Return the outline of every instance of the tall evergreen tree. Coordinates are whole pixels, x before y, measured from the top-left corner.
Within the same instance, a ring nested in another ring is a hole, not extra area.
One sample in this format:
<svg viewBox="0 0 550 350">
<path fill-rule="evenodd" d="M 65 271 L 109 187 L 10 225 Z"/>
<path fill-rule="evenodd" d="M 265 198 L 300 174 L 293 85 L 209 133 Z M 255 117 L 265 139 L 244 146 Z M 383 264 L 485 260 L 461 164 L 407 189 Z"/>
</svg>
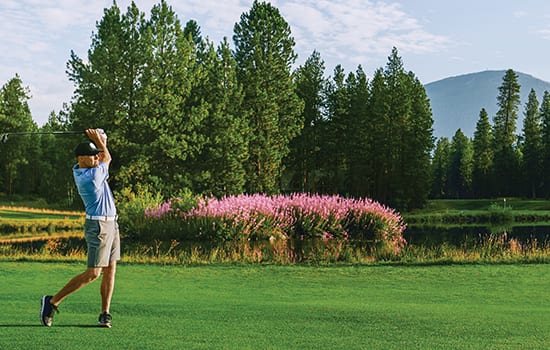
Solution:
<svg viewBox="0 0 550 350">
<path fill-rule="evenodd" d="M 296 86 L 296 92 L 299 98 L 304 101 L 304 109 L 302 113 L 304 122 L 304 126 L 300 134 L 291 141 L 290 153 L 286 161 L 286 169 L 289 179 L 288 190 L 292 191 L 316 193 L 319 189 L 318 187 L 320 180 L 320 176 L 319 171 L 321 164 L 322 155 L 320 151 L 323 123 L 323 112 L 326 104 L 325 99 L 325 93 L 327 81 L 324 77 L 325 66 L 318 51 L 314 51 L 306 61 L 303 66 L 299 67 L 295 73 L 294 78 Z"/>
<path fill-rule="evenodd" d="M 204 51 L 206 50 L 205 46 L 209 45 L 202 37 L 200 27 L 198 23 L 194 20 L 189 20 L 186 24 L 184 28 L 184 35 L 192 42 L 193 42 L 195 47 L 200 51 Z M 224 41 L 226 40 L 224 37 Z"/>
<path fill-rule="evenodd" d="M 523 128 L 522 157 L 522 178 L 524 181 L 525 195 L 536 198 L 542 179 L 542 145 L 541 120 L 539 110 L 539 103 L 534 89 L 531 89 L 525 106 Z"/>
<path fill-rule="evenodd" d="M 387 122 L 385 125 L 385 131 L 386 141 L 384 146 L 385 150 L 385 154 L 389 161 L 389 167 L 388 171 L 385 175 L 387 179 L 387 186 L 386 191 L 380 199 L 385 204 L 402 209 L 406 208 L 405 189 L 405 178 L 401 176 L 405 171 L 402 160 L 402 147 L 406 141 L 405 134 L 408 127 L 407 123 L 410 115 L 411 101 L 408 91 L 408 78 L 405 72 L 401 58 L 398 55 L 397 49 L 393 48 L 390 56 L 384 70 L 384 77 L 387 87 L 385 99 L 388 107 L 387 114 Z"/>
<path fill-rule="evenodd" d="M 121 64 L 120 90 L 123 102 L 119 113 L 114 117 L 114 133 L 111 139 L 113 160 L 112 165 L 115 171 L 115 179 L 118 178 L 119 187 L 131 187 L 145 180 L 144 173 L 148 167 L 143 160 L 147 158 L 142 156 L 143 142 L 142 120 L 147 117 L 143 111 L 146 99 L 143 78 L 148 67 L 152 49 L 149 42 L 146 38 L 150 37 L 148 23 L 145 19 L 145 14 L 138 9 L 133 1 L 126 11 L 122 16 L 122 25 L 125 39 L 122 43 L 124 50 L 124 58 Z M 117 177 L 116 171 L 117 167 L 121 167 Z"/>
<path fill-rule="evenodd" d="M 542 180 L 543 194 L 546 198 L 550 197 L 550 93 L 547 91 L 545 91 L 543 97 L 540 107 L 539 111 L 541 120 L 541 142 L 542 152 L 541 150 L 543 160 L 542 165 Z"/>
<path fill-rule="evenodd" d="M 387 201 L 390 185 L 388 174 L 391 172 L 391 148 L 388 140 L 391 135 L 391 131 L 389 127 L 389 102 L 387 98 L 388 93 L 388 87 L 385 80 L 382 68 L 378 68 L 375 72 L 370 82 L 370 94 L 368 103 L 369 107 L 369 122 L 372 140 L 370 147 L 370 151 L 371 157 L 368 164 L 373 171 L 373 176 L 370 194 L 372 198 L 382 201 Z"/>
<path fill-rule="evenodd" d="M 290 68 L 297 58 L 294 49 L 295 42 L 291 34 L 290 27 L 281 15 L 278 9 L 268 3 L 255 0 L 249 12 L 242 14 L 239 22 L 235 24 L 233 38 L 235 46 L 234 56 L 237 63 L 237 76 L 244 89 L 243 109 L 250 118 L 251 137 L 249 145 L 249 160 L 247 166 L 248 179 L 247 188 L 249 192 L 275 193 L 280 191 L 281 176 L 283 169 L 282 160 L 289 152 L 290 141 L 297 136 L 303 125 L 301 117 L 303 104 L 296 94 Z"/>
<path fill-rule="evenodd" d="M 166 195 L 172 195 L 185 188 L 190 188 L 201 179 L 200 169 L 193 166 L 204 144 L 204 135 L 198 134 L 198 129 L 207 112 L 206 103 L 192 98 L 191 93 L 204 76 L 197 64 L 195 45 L 193 38 L 186 36 L 173 9 L 164 0 L 152 7 L 150 19 L 146 19 L 133 2 L 123 16 L 116 4 L 105 10 L 103 18 L 97 23 L 97 33 L 92 36 L 92 43 L 86 63 L 73 53 L 68 64 L 70 77 L 75 83 L 75 101 L 73 105 L 72 122 L 76 128 L 103 127 L 111 136 L 109 140 L 112 146 L 114 189 L 145 184 Z M 123 165 L 119 160 L 124 159 Z"/>
<path fill-rule="evenodd" d="M 406 204 L 407 209 L 422 207 L 426 204 L 430 190 L 431 179 L 430 164 L 431 152 L 434 146 L 433 127 L 433 121 L 430 103 L 423 85 L 414 75 L 411 71 L 408 75 L 410 87 L 409 94 L 411 97 L 411 113 L 403 142 L 403 160 L 405 172 L 403 173 L 405 190 Z"/>
<path fill-rule="evenodd" d="M 373 143 L 372 126 L 369 116 L 369 97 L 370 93 L 368 79 L 362 67 L 359 65 L 354 75 L 349 75 L 347 84 L 347 88 L 349 93 L 349 116 L 347 138 L 346 158 L 349 162 L 347 180 L 347 188 L 350 194 L 357 197 L 370 196 L 372 179 L 374 177 L 372 169 L 369 165 L 369 160 L 372 156 L 373 149 L 372 147 Z"/>
<path fill-rule="evenodd" d="M 146 65 L 148 49 L 144 45 L 143 37 L 146 29 L 144 16 L 133 2 L 123 16 L 116 4 L 104 10 L 104 15 L 97 25 L 97 32 L 92 35 L 92 41 L 87 60 L 80 59 L 73 51 L 67 64 L 69 78 L 75 85 L 71 116 L 71 122 L 76 130 L 92 127 L 104 128 L 110 136 L 109 141 L 113 157 L 111 168 L 112 188 L 117 188 L 117 182 L 124 186 L 133 181 L 139 181 L 139 176 L 135 173 L 128 174 L 126 169 L 118 176 L 121 165 L 120 158 L 131 159 L 136 168 L 144 170 L 144 163 L 138 164 L 135 157 L 142 143 L 140 128 L 135 126 L 143 117 L 139 107 L 144 99 L 141 89 L 141 79 Z"/>
<path fill-rule="evenodd" d="M 192 91 L 199 85 L 205 74 L 197 65 L 195 44 L 184 32 L 174 11 L 164 0 L 153 7 L 147 29 L 146 44 L 150 48 L 146 66 L 141 81 L 145 98 L 142 107 L 142 118 L 138 124 L 139 130 L 134 131 L 148 147 L 142 150 L 142 155 L 149 168 L 147 181 L 168 197 L 184 189 L 191 189 L 194 182 L 201 178 L 201 174 L 193 166 L 205 143 L 205 135 L 200 133 L 200 128 L 208 112 L 208 103 L 193 98 Z"/>
<path fill-rule="evenodd" d="M 70 137 L 57 137 L 54 135 L 42 135 L 40 138 L 40 147 L 42 155 L 37 163 L 40 174 L 38 193 L 41 197 L 45 199 L 50 203 L 54 203 L 63 207 L 75 207 L 79 209 L 82 207 L 82 203 L 78 195 L 71 170 L 71 168 L 76 162 L 71 151 L 74 147 L 80 136 Z M 52 111 L 49 116 L 48 121 L 40 129 L 40 131 L 66 131 L 71 130 L 69 116 L 69 108 L 66 104 L 63 109 L 58 114 Z M 65 151 L 59 152 L 60 149 Z"/>
<path fill-rule="evenodd" d="M 323 145 L 324 161 L 322 166 L 325 179 L 324 181 L 325 187 L 324 191 L 331 193 L 349 194 L 347 177 L 349 170 L 349 165 L 348 150 L 351 145 L 350 135 L 351 131 L 350 106 L 350 95 L 348 86 L 355 78 L 352 73 L 347 79 L 342 65 L 337 65 L 334 70 L 334 76 L 329 81 L 327 85 L 327 121 L 325 131 L 325 141 Z"/>
<path fill-rule="evenodd" d="M 483 198 L 488 197 L 492 194 L 491 177 L 490 179 L 493 157 L 493 146 L 491 126 L 489 120 L 488 114 L 484 108 L 480 112 L 473 138 L 473 158 L 472 181 L 472 188 L 474 196 L 478 198 Z"/>
<path fill-rule="evenodd" d="M 472 174 L 473 152 L 471 142 L 459 128 L 455 134 L 451 142 L 451 147 L 449 156 L 448 179 L 448 186 L 449 196 L 456 199 L 467 198 L 471 195 Z"/>
<path fill-rule="evenodd" d="M 238 82 L 236 76 L 236 63 L 233 58 L 227 41 L 225 38 L 216 51 L 212 43 L 203 43 L 198 46 L 205 46 L 205 51 L 200 52 L 200 63 L 207 73 L 195 93 L 196 97 L 202 99 L 208 103 L 208 114 L 203 123 L 201 132 L 206 138 L 205 145 L 195 167 L 201 170 L 202 176 L 201 181 L 192 186 L 198 191 L 211 193 L 217 196 L 242 193 L 246 182 L 246 174 L 245 165 L 248 158 L 248 140 L 250 136 L 248 126 L 248 116 L 240 112 L 243 98 L 242 87 Z"/>
<path fill-rule="evenodd" d="M 517 138 L 515 133 L 520 101 L 520 86 L 518 82 L 518 77 L 514 71 L 510 69 L 506 72 L 501 84 L 497 98 L 497 104 L 499 108 L 493 120 L 494 154 L 493 182 L 496 186 L 496 194 L 502 196 L 514 195 L 517 186 L 514 185 L 519 175 L 518 173 L 519 163 L 516 145 Z"/>
<path fill-rule="evenodd" d="M 406 73 L 396 48 L 393 48 L 384 71 L 384 76 L 387 87 L 388 122 L 386 132 L 387 140 L 385 146 L 390 163 L 390 170 L 387 175 L 389 188 L 382 201 L 391 206 L 401 209 L 409 209 L 423 205 L 429 192 L 430 153 L 433 148 L 433 142 L 432 129 L 433 121 L 429 104 L 424 88 L 412 73 Z"/>
<path fill-rule="evenodd" d="M 448 182 L 447 178 L 449 173 L 449 168 L 451 145 L 448 138 L 442 137 L 437 140 L 432 161 L 432 182 L 431 197 L 439 199 L 444 198 L 448 198 Z"/>
<path fill-rule="evenodd" d="M 6 142 L 1 144 L 0 161 L 0 183 L 2 186 L 2 192 L 11 195 L 15 193 L 30 193 L 35 191 L 37 182 L 37 175 L 34 171 L 30 171 L 34 162 L 38 160 L 36 152 L 31 152 L 36 143 L 31 137 L 10 137 Z M 31 113 L 28 104 L 30 97 L 30 91 L 28 87 L 24 87 L 19 75 L 16 74 L 14 78 L 10 79 L 0 90 L 0 131 L 5 132 L 36 131 L 37 126 L 32 119 Z"/>
</svg>

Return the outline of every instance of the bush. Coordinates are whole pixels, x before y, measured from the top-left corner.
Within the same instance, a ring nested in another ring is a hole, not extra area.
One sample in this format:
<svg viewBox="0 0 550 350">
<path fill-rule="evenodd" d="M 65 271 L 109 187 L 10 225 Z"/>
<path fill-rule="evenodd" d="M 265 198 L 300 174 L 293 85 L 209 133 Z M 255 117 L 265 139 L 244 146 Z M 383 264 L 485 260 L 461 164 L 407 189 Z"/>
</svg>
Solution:
<svg viewBox="0 0 550 350">
<path fill-rule="evenodd" d="M 165 202 L 159 193 L 154 193 L 147 188 L 139 188 L 135 192 L 129 189 L 124 189 L 118 193 L 116 197 L 121 202 L 117 204 L 117 208 L 119 215 L 119 224 L 122 232 L 130 238 L 145 242 L 151 242 L 159 239 L 163 240 L 169 237 L 178 237 L 178 239 L 188 239 L 193 238 L 198 227 L 196 222 L 182 222 L 180 214 L 186 212 L 196 206 L 198 202 L 198 198 L 188 191 L 183 191 L 176 197 Z"/>
<path fill-rule="evenodd" d="M 144 213 L 145 220 L 152 226 L 147 230 L 154 233 L 148 237 L 163 240 L 207 240 L 211 242 L 241 241 L 291 241 L 296 242 L 313 239 L 326 241 L 335 240 L 346 240 L 367 241 L 386 251 L 397 254 L 406 243 L 402 236 L 405 227 L 400 216 L 391 209 L 369 199 L 353 199 L 336 196 L 327 196 L 300 194 L 270 196 L 256 194 L 250 195 L 229 196 L 220 199 L 188 197 L 183 199 L 179 198 L 168 201 L 154 208 L 147 209 Z"/>
<path fill-rule="evenodd" d="M 494 202 L 489 208 L 489 216 L 490 214 L 489 222 L 494 223 L 508 223 L 514 221 L 514 215 L 512 207 L 502 207 Z"/>
<path fill-rule="evenodd" d="M 118 221 L 121 232 L 123 232 L 129 236 L 134 237 L 145 234 L 150 227 L 150 223 L 148 219 L 144 214 L 147 209 L 159 206 L 163 201 L 162 197 L 159 193 L 154 194 L 146 188 L 140 188 L 135 192 L 127 188 L 125 188 L 115 195 L 117 199 L 117 210 L 119 217 Z"/>
</svg>

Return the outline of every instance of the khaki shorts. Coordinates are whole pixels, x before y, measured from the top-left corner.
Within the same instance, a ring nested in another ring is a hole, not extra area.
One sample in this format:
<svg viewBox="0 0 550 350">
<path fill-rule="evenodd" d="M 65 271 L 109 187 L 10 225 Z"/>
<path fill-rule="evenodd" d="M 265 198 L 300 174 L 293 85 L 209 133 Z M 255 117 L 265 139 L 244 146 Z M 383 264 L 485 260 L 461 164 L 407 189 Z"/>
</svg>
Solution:
<svg viewBox="0 0 550 350">
<path fill-rule="evenodd" d="M 87 243 L 88 254 L 87 263 L 87 267 L 105 267 L 109 266 L 110 262 L 120 260 L 120 238 L 118 224 L 116 220 L 112 221 L 106 221 L 86 219 L 84 225 L 85 238 Z"/>
</svg>

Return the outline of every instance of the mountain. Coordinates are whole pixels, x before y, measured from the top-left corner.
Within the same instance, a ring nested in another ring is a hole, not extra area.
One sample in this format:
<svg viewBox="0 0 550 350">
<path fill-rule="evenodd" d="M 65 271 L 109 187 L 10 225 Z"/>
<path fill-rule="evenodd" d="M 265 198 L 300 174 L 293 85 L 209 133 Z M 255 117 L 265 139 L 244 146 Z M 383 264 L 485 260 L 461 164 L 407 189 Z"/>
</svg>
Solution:
<svg viewBox="0 0 550 350">
<path fill-rule="evenodd" d="M 485 107 L 491 123 L 498 109 L 497 104 L 498 89 L 502 84 L 502 80 L 506 72 L 505 70 L 497 71 L 487 71 L 451 77 L 426 84 L 425 88 L 431 103 L 434 122 L 434 136 L 438 138 L 445 137 L 451 139 L 459 128 L 467 137 L 473 137 L 481 109 Z M 516 134 L 522 133 L 525 105 L 532 87 L 535 91 L 540 105 L 545 91 L 550 91 L 550 83 L 539 79 L 527 74 L 516 71 L 520 87 L 521 104 L 518 110 L 518 118 L 516 128 Z"/>
</svg>

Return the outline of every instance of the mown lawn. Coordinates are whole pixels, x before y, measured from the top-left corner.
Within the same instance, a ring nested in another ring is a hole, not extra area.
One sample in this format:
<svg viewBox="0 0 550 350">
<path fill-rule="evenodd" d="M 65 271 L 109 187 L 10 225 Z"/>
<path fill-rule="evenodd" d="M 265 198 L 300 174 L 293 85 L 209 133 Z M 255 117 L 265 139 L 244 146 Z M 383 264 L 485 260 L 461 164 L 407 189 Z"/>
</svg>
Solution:
<svg viewBox="0 0 550 350">
<path fill-rule="evenodd" d="M 73 295 L 62 304 L 51 328 L 41 327 L 38 316 L 40 296 L 46 293 L 53 293 L 82 268 L 81 264 L 13 262 L 0 262 L 0 298 L 3 302 L 0 314 L 0 349 L 317 349 L 546 349 L 550 343 L 550 265 L 471 265 L 390 267 L 386 266 L 352 267 L 264 266 L 257 265 L 184 267 L 180 266 L 120 265 L 112 311 L 114 319 L 113 329 L 99 329 L 94 326 L 100 310 L 99 285 L 98 281 Z"/>
<path fill-rule="evenodd" d="M 429 200 L 425 208 L 416 210 L 416 212 L 429 212 L 427 213 L 441 212 L 457 210 L 468 211 L 486 210 L 490 207 L 511 208 L 515 210 L 548 211 L 550 210 L 550 201 L 537 199 L 505 198 L 500 198 L 496 199 L 463 199 L 457 200 L 449 199 Z"/>
<path fill-rule="evenodd" d="M 73 212 L 62 212 L 46 211 L 46 210 L 42 212 L 38 210 L 34 211 L 17 208 L 5 208 L 0 210 L 0 220 L 26 220 L 24 221 L 33 220 L 56 219 L 58 220 L 63 219 L 79 220 L 83 220 L 83 215 L 78 215 Z"/>
</svg>

